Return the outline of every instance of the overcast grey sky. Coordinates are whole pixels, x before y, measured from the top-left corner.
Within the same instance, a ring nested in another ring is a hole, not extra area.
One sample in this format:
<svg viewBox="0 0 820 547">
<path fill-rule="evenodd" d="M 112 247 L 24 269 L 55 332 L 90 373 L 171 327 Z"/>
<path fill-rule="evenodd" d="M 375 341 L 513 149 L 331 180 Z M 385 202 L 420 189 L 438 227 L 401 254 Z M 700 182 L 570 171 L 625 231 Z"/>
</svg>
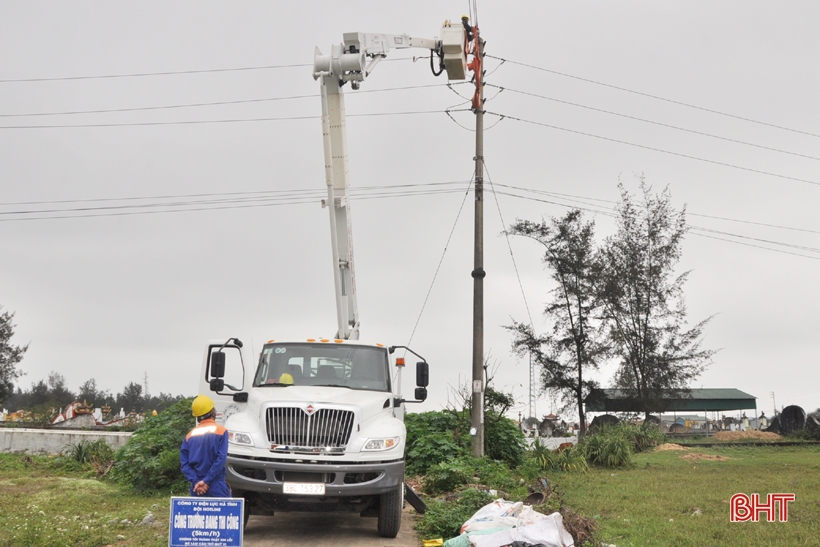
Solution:
<svg viewBox="0 0 820 547">
<path fill-rule="evenodd" d="M 31 343 L 22 365 L 24 387 L 59 370 L 74 390 L 90 377 L 112 392 L 147 373 L 150 391 L 194 394 L 206 340 L 236 335 L 258 352 L 265 340 L 332 336 L 336 327 L 327 211 L 319 206 L 324 184 L 319 86 L 310 76 L 314 47 L 327 51 L 349 31 L 438 36 L 442 21 L 467 13 L 468 1 L 305 2 L 2 2 L 0 10 L 0 305 L 16 313 L 17 343 Z M 619 179 L 634 192 L 638 172 L 659 190 L 668 185 L 676 208 L 686 206 L 692 231 L 685 241 L 680 271 L 691 270 L 686 292 L 691 323 L 716 313 L 706 332 L 705 346 L 721 350 L 694 387 L 734 387 L 754 395 L 762 409 L 791 404 L 817 409 L 820 230 L 820 112 L 817 107 L 820 5 L 815 2 L 568 2 L 478 1 L 478 23 L 487 42 L 487 83 L 488 109 L 485 154 L 489 181 L 485 213 L 485 347 L 499 367 L 495 382 L 512 390 L 526 409 L 528 365 L 511 355 L 506 323 L 527 320 L 526 306 L 502 229 L 518 218 L 534 220 L 561 215 L 571 206 L 611 212 Z M 441 408 L 450 389 L 470 376 L 472 293 L 472 197 L 458 216 L 473 169 L 473 114 L 443 110 L 463 102 L 413 51 L 391 53 L 357 93 L 346 88 L 351 185 L 359 190 L 351 208 L 363 339 L 390 344 L 407 343 L 452 229 L 452 238 L 411 345 L 431 363 L 430 399 L 419 410 Z M 548 328 L 540 312 L 551 285 L 532 241 L 512 239 L 511 247 L 537 331 Z M 610 217 L 591 212 L 600 239 L 614 231 Z M 201 71 L 101 79 L 80 77 Z M 552 411 L 551 402 L 541 398 L 537 413 Z M 599 379 L 607 385 L 613 369 L 605 366 Z M 468 98 L 467 85 L 453 89 Z M 162 108 L 205 103 L 231 104 Z"/>
</svg>

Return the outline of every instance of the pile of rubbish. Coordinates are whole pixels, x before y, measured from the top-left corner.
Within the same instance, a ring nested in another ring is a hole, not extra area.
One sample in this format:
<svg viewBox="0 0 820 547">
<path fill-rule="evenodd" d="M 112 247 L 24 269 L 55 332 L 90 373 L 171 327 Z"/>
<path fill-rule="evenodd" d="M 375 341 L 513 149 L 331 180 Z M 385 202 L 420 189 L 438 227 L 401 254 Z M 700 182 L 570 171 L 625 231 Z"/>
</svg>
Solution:
<svg viewBox="0 0 820 547">
<path fill-rule="evenodd" d="M 532 507 L 521 502 L 511 502 L 500 498 L 481 508 L 466 522 L 462 525 L 460 535 L 445 542 L 441 540 L 428 540 L 423 543 L 427 547 L 499 547 L 503 546 L 520 547 L 575 547 L 573 536 L 565 529 L 561 514 L 557 512 L 547 515 L 535 511 Z"/>
</svg>

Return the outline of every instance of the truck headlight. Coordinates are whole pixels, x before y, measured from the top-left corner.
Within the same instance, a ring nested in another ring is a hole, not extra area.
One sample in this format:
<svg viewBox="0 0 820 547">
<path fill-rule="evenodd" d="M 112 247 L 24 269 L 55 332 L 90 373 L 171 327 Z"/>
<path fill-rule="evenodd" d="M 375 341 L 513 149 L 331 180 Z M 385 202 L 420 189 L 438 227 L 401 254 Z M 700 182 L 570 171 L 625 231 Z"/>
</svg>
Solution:
<svg viewBox="0 0 820 547">
<path fill-rule="evenodd" d="M 253 446 L 253 442 L 251 436 L 247 433 L 228 431 L 228 437 L 229 443 L 240 445 L 244 445 Z"/>
<path fill-rule="evenodd" d="M 400 437 L 389 437 L 387 438 L 382 438 L 368 439 L 363 448 L 364 451 L 376 451 L 387 450 L 399 445 Z"/>
</svg>

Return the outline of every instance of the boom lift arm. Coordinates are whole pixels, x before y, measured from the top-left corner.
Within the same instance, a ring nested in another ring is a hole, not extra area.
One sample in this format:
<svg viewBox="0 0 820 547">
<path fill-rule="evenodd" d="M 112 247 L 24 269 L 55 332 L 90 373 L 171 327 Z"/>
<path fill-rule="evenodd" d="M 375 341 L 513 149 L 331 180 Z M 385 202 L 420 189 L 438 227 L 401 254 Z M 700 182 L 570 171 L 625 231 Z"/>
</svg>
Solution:
<svg viewBox="0 0 820 547">
<path fill-rule="evenodd" d="M 345 112 L 342 88 L 349 81 L 353 90 L 357 89 L 380 61 L 386 57 L 390 49 L 422 48 L 438 54 L 450 80 L 465 80 L 467 43 L 465 29 L 460 25 L 451 25 L 445 21 L 441 39 L 416 38 L 405 35 L 359 33 L 344 33 L 344 43 L 331 46 L 330 55 L 323 55 L 317 47 L 315 51 L 313 78 L 321 81 L 322 121 L 327 198 L 322 203 L 329 208 L 338 329 L 336 339 L 358 340 L 360 326 L 357 302 L 351 225 Z"/>
</svg>

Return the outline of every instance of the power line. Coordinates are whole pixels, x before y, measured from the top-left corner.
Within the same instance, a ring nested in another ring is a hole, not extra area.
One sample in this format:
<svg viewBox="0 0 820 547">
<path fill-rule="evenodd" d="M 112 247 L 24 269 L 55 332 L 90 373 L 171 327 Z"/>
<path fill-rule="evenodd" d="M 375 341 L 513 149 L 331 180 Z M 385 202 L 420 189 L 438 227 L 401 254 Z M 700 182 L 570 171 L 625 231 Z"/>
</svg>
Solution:
<svg viewBox="0 0 820 547">
<path fill-rule="evenodd" d="M 99 75 L 86 75 L 59 77 L 26 78 L 16 79 L 0 79 L 0 83 L 44 82 L 53 81 L 62 81 L 124 78 L 157 76 L 180 75 L 212 73 L 237 72 L 307 67 L 312 67 L 312 63 L 301 63 L 299 64 L 268 65 L 241 67 L 208 69 L 154 72 Z M 406 58 L 397 58 L 385 59 L 385 61 L 401 61 L 412 60 L 412 57 Z"/>
<path fill-rule="evenodd" d="M 491 84 L 485 84 L 485 86 L 492 87 L 524 95 L 551 101 L 580 108 L 611 115 L 668 128 L 689 133 L 708 137 L 738 144 L 790 155 L 820 161 L 820 157 L 813 156 L 789 151 L 748 142 L 690 129 L 620 113 L 563 100 L 533 93 L 495 85 Z"/>
<path fill-rule="evenodd" d="M 687 212 L 687 215 L 692 216 L 721 220 L 726 221 L 760 226 L 809 233 L 820 234 L 820 230 L 815 230 L 800 228 L 772 224 L 759 222 L 736 219 L 710 215 Z"/>
<path fill-rule="evenodd" d="M 535 189 L 511 185 L 507 185 L 499 183 L 495 183 L 496 186 L 522 191 L 562 198 L 571 201 L 576 201 L 585 205 L 592 206 L 588 201 L 595 201 L 613 205 L 618 203 L 613 200 L 607 200 L 599 198 L 595 198 Z M 731 218 L 719 216 L 695 213 L 687 211 L 685 215 L 725 221 L 793 231 L 809 233 L 820 234 L 820 230 L 815 230 L 754 221 Z"/>
<path fill-rule="evenodd" d="M 511 116 L 499 114 L 494 112 L 487 111 L 486 113 L 525 123 L 549 128 L 572 133 L 627 145 L 635 147 L 685 158 L 746 171 L 804 183 L 820 186 L 820 182 L 803 179 L 745 167 L 718 161 L 653 147 L 613 138 L 584 132 Z"/>
<path fill-rule="evenodd" d="M 727 239 L 704 234 L 693 232 L 694 235 L 702 237 L 749 247 L 756 248 L 779 253 L 816 260 L 820 260 L 820 257 L 811 256 L 773 248 L 737 241 Z"/>
<path fill-rule="evenodd" d="M 816 248 L 769 240 L 747 236 L 711 229 L 704 228 L 696 226 L 690 226 L 690 230 L 728 236 L 743 239 L 787 247 L 810 252 L 820 253 L 820 248 Z"/>
<path fill-rule="evenodd" d="M 569 74 L 541 67 L 490 55 L 485 56 L 513 64 L 533 69 L 606 87 L 682 106 L 748 122 L 778 129 L 814 137 L 820 137 L 820 134 L 817 134 L 757 120 L 736 115 L 667 98 L 602 82 Z"/>
<path fill-rule="evenodd" d="M 316 194 L 322 196 L 326 194 L 324 189 L 297 189 L 249 191 L 166 195 L 140 196 L 132 196 L 112 198 L 98 198 L 63 200 L 32 201 L 12 202 L 0 203 L 0 207 L 14 205 L 35 205 L 69 203 L 100 202 L 158 199 L 174 199 L 230 196 L 280 194 Z M 465 180 L 452 181 L 372 186 L 359 186 L 351 187 L 352 192 L 386 189 L 399 188 L 410 188 L 430 186 L 440 186 L 469 183 Z"/>
<path fill-rule="evenodd" d="M 435 271 L 426 295 L 408 341 L 406 345 L 409 346 L 411 343 L 425 309 L 442 264 L 448 249 L 453 235 L 467 198 L 468 197 L 472 186 L 474 175 L 473 175 L 467 188 L 456 216 L 456 218 L 447 239 L 440 259 Z"/>
<path fill-rule="evenodd" d="M 131 107 L 106 109 L 30 113 L 0 114 L 0 118 L 69 115 L 106 113 L 159 110 L 183 108 L 215 106 L 269 102 L 284 100 L 292 100 L 310 98 L 318 98 L 320 94 L 309 94 L 307 95 L 299 95 L 279 97 L 274 97 L 195 103 L 190 103 L 142 107 Z M 404 90 L 447 86 L 449 84 L 426 84 L 428 85 L 408 86 L 369 90 L 359 90 L 355 94 Z"/>
<path fill-rule="evenodd" d="M 210 120 L 194 120 L 159 122 L 135 122 L 119 123 L 85 124 L 43 125 L 0 126 L 0 130 L 5 129 L 46 129 L 79 128 L 121 127 L 152 126 L 192 125 L 209 124 L 239 123 L 254 122 L 285 121 L 316 119 L 320 120 L 321 116 L 311 115 L 309 116 L 300 116 L 257 118 Z M 425 111 L 388 112 L 378 113 L 347 114 L 347 117 L 368 117 L 402 115 L 437 114 L 445 112 L 442 110 L 429 110 Z"/>
<path fill-rule="evenodd" d="M 52 205 L 82 203 L 99 203 L 178 199 L 225 198 L 245 197 L 292 196 L 320 198 L 325 195 L 324 189 L 294 189 L 205 193 L 156 195 L 56 200 L 22 201 L 0 203 L 0 207 L 27 205 Z M 588 202 L 599 202 L 612 206 L 617 205 L 616 201 L 511 185 L 490 181 L 495 193 L 495 187 L 548 196 L 584 205 L 589 212 L 602 213 L 600 209 L 591 209 L 588 207 L 598 207 Z M 433 188 L 435 193 L 439 193 L 437 189 L 455 185 L 471 184 L 466 179 L 449 181 L 371 186 L 355 186 L 351 188 L 351 195 L 361 199 L 369 192 L 390 192 L 394 190 L 427 187 Z M 806 233 L 820 234 L 820 230 L 816 230 L 720 216 L 695 213 L 687 211 L 687 216 L 699 217 L 731 222 Z M 526 198 L 515 194 L 499 192 L 503 195 Z M 543 202 L 566 207 L 563 203 L 545 201 Z M 447 189 L 448 192 L 461 190 L 457 188 L 453 190 Z M 70 209 L 60 209 L 65 212 Z"/>
<path fill-rule="evenodd" d="M 484 169 L 487 171 L 487 178 L 490 185 L 502 225 L 504 227 L 504 231 L 503 231 L 520 289 L 532 330 L 535 333 L 534 325 L 528 303 L 519 272 L 510 241 L 509 236 L 501 210 L 500 205 L 490 173 L 485 160 L 483 162 Z"/>
<path fill-rule="evenodd" d="M 175 199 L 194 198 L 202 196 L 217 196 L 216 199 L 191 199 L 184 201 L 177 201 L 154 203 L 106 205 L 53 209 L 20 210 L 0 212 L 0 222 L 114 216 L 194 211 L 213 210 L 281 205 L 298 205 L 316 202 L 324 193 L 320 190 L 309 190 L 305 191 L 283 191 L 277 196 L 257 196 L 258 192 L 209 194 L 198 194 L 166 197 Z M 352 194 L 358 201 L 394 197 L 426 196 L 461 192 L 462 188 L 449 188 L 445 187 L 422 190 L 407 190 L 413 186 L 421 186 L 463 184 L 463 180 L 452 183 L 433 183 L 414 185 L 404 185 L 368 187 L 356 189 Z M 34 202 L 42 205 L 55 202 Z M 73 199 L 57 203 L 75 202 Z M 113 198 L 101 201 L 118 201 Z M 125 198 L 129 199 L 147 199 L 145 198 Z"/>
<path fill-rule="evenodd" d="M 104 203 L 141 200 L 173 199 L 178 201 L 129 204 L 102 205 L 66 208 L 0 211 L 0 222 L 100 217 L 231 209 L 314 203 L 325 194 L 319 189 L 313 190 L 284 190 L 245 192 L 208 193 L 176 195 L 115 198 L 98 198 L 86 200 L 59 200 L 35 202 L 20 202 L 0 204 L 0 208 L 15 205 L 40 205 L 82 203 Z M 465 181 L 447 181 L 432 183 L 417 183 L 383 186 L 353 187 L 351 195 L 358 200 L 437 195 L 462 192 Z M 554 205 L 564 208 L 575 208 L 599 215 L 618 218 L 611 210 L 602 210 L 587 203 L 585 207 L 506 192 L 496 191 L 495 186 L 537 194 L 556 194 L 565 199 L 580 196 L 575 196 L 495 183 L 489 180 L 503 222 L 497 195 L 501 195 Z M 770 240 L 690 225 L 691 232 L 698 235 L 714 234 L 811 252 L 820 252 L 817 248 Z M 818 231 L 689 213 L 692 215 L 777 228 L 819 233 Z M 713 236 L 718 240 L 741 243 L 737 241 Z M 609 203 L 616 203 L 606 200 L 579 197 Z M 776 250 L 769 247 L 756 246 L 763 249 Z M 807 256 L 799 253 L 789 253 L 798 256 Z M 513 254 L 513 264 L 518 268 Z"/>
<path fill-rule="evenodd" d="M 820 257 L 815 257 L 807 255 L 746 243 L 739 241 L 712 236 L 702 232 L 723 234 L 732 237 L 753 240 L 786 247 L 795 248 L 812 252 L 820 252 L 820 249 L 773 241 L 760 239 L 724 232 L 717 231 L 690 225 L 690 233 L 704 237 L 728 242 L 792 255 L 807 258 L 816 259 L 820 260 Z M 573 206 L 547 200 L 504 192 L 497 192 L 501 195 L 534 201 L 554 205 L 565 208 L 573 208 Z M 592 213 L 594 215 L 601 215 L 616 219 L 618 215 L 610 211 L 604 211 L 581 207 L 574 207 L 574 208 Z"/>
<path fill-rule="evenodd" d="M 194 74 L 232 72 L 263 70 L 304 67 L 311 67 L 313 64 L 288 64 L 284 65 L 271 65 L 225 68 L 195 70 L 152 72 L 100 75 L 53 77 L 14 79 L 0 79 L 0 83 L 38 82 L 55 81 L 68 81 L 79 80 L 102 79 L 130 78 L 135 77 L 158 76 Z"/>
</svg>

